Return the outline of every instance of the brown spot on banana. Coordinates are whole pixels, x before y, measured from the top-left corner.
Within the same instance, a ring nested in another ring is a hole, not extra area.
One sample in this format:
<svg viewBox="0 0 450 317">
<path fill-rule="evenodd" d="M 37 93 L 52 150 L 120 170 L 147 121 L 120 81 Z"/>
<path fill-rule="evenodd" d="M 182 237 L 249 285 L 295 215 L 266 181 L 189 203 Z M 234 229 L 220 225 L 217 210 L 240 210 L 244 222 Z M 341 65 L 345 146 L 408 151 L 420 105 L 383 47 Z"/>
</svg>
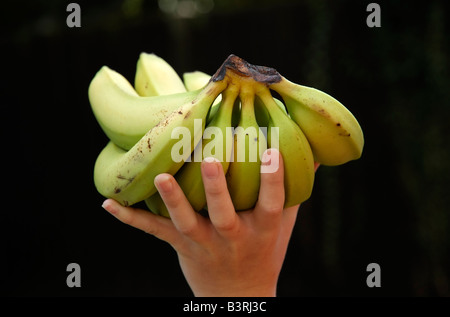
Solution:
<svg viewBox="0 0 450 317">
<path fill-rule="evenodd" d="M 127 186 L 134 180 L 135 176 L 128 178 L 124 176 L 119 174 L 117 177 L 117 178 L 122 180 L 126 180 L 128 181 L 126 185 L 124 186 Z"/>
</svg>

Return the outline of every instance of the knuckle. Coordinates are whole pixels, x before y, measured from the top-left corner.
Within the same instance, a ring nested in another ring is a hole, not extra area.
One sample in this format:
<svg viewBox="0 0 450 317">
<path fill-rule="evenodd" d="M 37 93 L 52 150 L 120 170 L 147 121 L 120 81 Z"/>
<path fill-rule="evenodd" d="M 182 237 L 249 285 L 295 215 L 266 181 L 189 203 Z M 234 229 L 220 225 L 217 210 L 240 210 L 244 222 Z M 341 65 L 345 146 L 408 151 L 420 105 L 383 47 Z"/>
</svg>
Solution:
<svg viewBox="0 0 450 317">
<path fill-rule="evenodd" d="M 267 175 L 267 180 L 271 186 L 284 186 L 284 174 L 280 172 L 281 173 L 272 173 Z"/>
<path fill-rule="evenodd" d="M 219 231 L 224 232 L 232 232 L 236 230 L 237 230 L 237 217 L 235 217 L 225 220 L 218 221 L 218 222 L 214 224 L 215 228 Z"/>
<path fill-rule="evenodd" d="M 235 228 L 235 227 L 234 223 L 230 222 L 225 222 L 223 223 L 217 224 L 215 225 L 216 229 L 222 232 L 230 232 L 234 230 Z"/>
<path fill-rule="evenodd" d="M 194 234 L 197 230 L 197 226 L 194 224 L 184 224 L 178 227 L 178 231 L 182 234 L 186 236 L 190 236 L 194 235 Z"/>
<path fill-rule="evenodd" d="M 263 207 L 264 214 L 265 213 L 271 215 L 275 215 L 280 214 L 283 210 L 283 205 L 279 204 L 270 204 Z"/>
<path fill-rule="evenodd" d="M 148 226 L 142 230 L 146 233 L 157 237 L 160 236 L 160 230 L 158 230 L 158 228 L 151 226 L 153 227 Z"/>
<path fill-rule="evenodd" d="M 213 184 L 208 184 L 208 186 L 205 186 L 205 193 L 212 196 L 218 196 L 222 194 L 224 190 L 223 191 L 223 187 L 216 183 L 211 183 Z"/>
<path fill-rule="evenodd" d="M 164 204 L 166 205 L 167 209 L 174 209 L 178 208 L 183 200 L 183 195 L 184 195 L 182 191 L 173 191 L 170 195 L 166 196 L 163 197 Z"/>
<path fill-rule="evenodd" d="M 124 212 L 119 219 L 124 223 L 131 226 L 135 223 L 135 214 L 132 212 Z"/>
<path fill-rule="evenodd" d="M 266 187 L 267 188 L 275 188 L 279 191 L 284 189 L 284 178 L 282 173 L 264 173 L 266 174 L 261 174 L 261 185 Z"/>
</svg>

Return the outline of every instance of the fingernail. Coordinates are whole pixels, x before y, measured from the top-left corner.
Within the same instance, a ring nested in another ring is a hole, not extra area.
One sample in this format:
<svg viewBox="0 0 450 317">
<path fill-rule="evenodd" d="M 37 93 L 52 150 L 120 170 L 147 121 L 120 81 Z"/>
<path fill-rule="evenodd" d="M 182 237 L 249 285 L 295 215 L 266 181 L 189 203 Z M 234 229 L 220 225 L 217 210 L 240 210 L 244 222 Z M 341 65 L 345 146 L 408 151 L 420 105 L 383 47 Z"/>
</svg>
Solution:
<svg viewBox="0 0 450 317">
<path fill-rule="evenodd" d="M 160 174 L 155 177 L 154 182 L 159 192 L 162 192 L 160 191 L 167 193 L 172 191 L 173 186 L 169 175 L 165 174 Z"/>
<path fill-rule="evenodd" d="M 261 164 L 265 166 L 268 165 L 270 165 L 271 159 L 272 149 L 268 149 L 263 153 L 263 157 L 261 159 Z"/>
<path fill-rule="evenodd" d="M 279 153 L 279 151 L 275 148 L 269 148 L 264 152 L 262 157 L 261 160 L 261 164 L 264 165 L 270 165 L 272 164 L 274 160 L 278 161 Z"/>
<path fill-rule="evenodd" d="M 278 170 L 279 166 L 279 153 L 277 149 L 267 149 L 263 154 L 262 158 L 261 159 L 261 167 L 260 172 L 263 173 L 274 173 Z"/>
<path fill-rule="evenodd" d="M 107 199 L 102 203 L 102 207 L 107 211 L 112 214 L 115 214 L 116 212 L 116 211 L 112 206 L 109 199 Z"/>
<path fill-rule="evenodd" d="M 219 161 L 218 160 L 212 157 L 208 157 L 204 159 L 204 163 L 202 165 L 205 176 L 210 179 L 215 179 L 219 175 L 218 164 L 215 163 Z"/>
</svg>

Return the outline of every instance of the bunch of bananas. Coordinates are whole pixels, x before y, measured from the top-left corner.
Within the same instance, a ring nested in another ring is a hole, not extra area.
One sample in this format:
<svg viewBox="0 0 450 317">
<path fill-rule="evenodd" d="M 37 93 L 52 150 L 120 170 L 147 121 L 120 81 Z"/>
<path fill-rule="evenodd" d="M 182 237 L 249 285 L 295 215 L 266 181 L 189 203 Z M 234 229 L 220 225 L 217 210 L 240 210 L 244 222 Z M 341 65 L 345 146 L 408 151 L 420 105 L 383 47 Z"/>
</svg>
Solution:
<svg viewBox="0 0 450 317">
<path fill-rule="evenodd" d="M 285 207 L 296 205 L 308 199 L 312 191 L 314 180 L 314 162 L 326 165 L 339 165 L 361 157 L 364 141 L 362 131 L 359 124 L 350 111 L 334 98 L 318 90 L 293 83 L 282 76 L 273 68 L 252 65 L 235 55 L 230 55 L 212 77 L 199 71 L 183 74 L 183 81 L 171 66 L 163 59 L 153 54 L 142 53 L 138 60 L 134 87 L 119 73 L 103 65 L 91 82 L 88 93 L 93 112 L 99 124 L 110 140 L 97 158 L 94 169 L 94 182 L 99 193 L 126 206 L 145 201 L 151 211 L 162 216 L 170 216 L 154 184 L 154 177 L 163 172 L 173 174 L 196 212 L 207 208 L 200 167 L 201 161 L 210 155 L 222 163 L 231 197 L 236 210 L 245 210 L 255 206 L 259 189 L 262 153 L 268 148 L 277 148 L 283 157 L 285 172 Z M 278 93 L 282 100 L 274 98 L 272 91 Z M 274 172 L 278 167 L 270 162 Z"/>
</svg>

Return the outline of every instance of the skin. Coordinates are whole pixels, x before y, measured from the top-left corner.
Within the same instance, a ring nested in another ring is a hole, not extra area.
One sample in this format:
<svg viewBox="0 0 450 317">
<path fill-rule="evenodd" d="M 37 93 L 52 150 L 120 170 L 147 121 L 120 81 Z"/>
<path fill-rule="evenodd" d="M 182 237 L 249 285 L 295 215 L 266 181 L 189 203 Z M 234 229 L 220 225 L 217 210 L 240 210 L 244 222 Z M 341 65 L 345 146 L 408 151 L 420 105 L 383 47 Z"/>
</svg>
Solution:
<svg viewBox="0 0 450 317">
<path fill-rule="evenodd" d="M 145 210 L 129 207 L 124 207 L 112 199 L 107 199 L 103 204 L 104 208 L 122 222 L 144 231 L 167 242 L 176 250 L 182 271 L 195 296 L 255 296 L 262 297 L 275 296 L 277 282 L 285 256 L 288 244 L 297 216 L 299 205 L 283 209 L 284 201 L 283 159 L 277 150 L 270 149 L 265 152 L 262 162 L 269 162 L 271 155 L 279 156 L 280 167 L 275 173 L 262 173 L 259 197 L 255 209 L 236 213 L 230 198 L 221 164 L 213 159 L 206 158 L 202 165 L 202 174 L 208 206 L 209 220 L 194 211 L 173 177 L 168 174 L 160 174 L 155 179 L 156 186 L 169 211 L 171 219 L 155 215 Z"/>
</svg>

